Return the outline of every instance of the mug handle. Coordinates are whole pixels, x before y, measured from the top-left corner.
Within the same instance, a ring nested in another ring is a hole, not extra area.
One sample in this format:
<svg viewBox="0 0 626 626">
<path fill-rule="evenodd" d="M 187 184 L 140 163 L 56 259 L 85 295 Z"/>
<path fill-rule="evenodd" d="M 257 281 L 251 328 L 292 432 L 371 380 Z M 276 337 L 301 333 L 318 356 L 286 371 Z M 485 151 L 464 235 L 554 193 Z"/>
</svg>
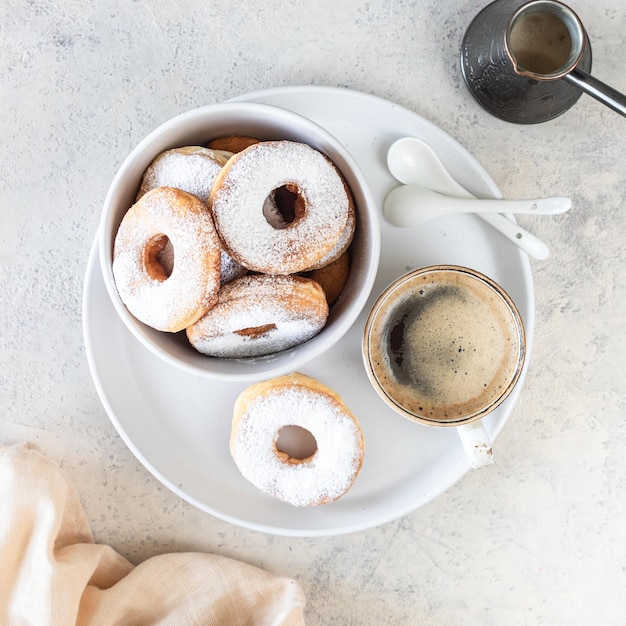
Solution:
<svg viewBox="0 0 626 626">
<path fill-rule="evenodd" d="M 465 453 L 470 464 L 473 469 L 477 469 L 494 463 L 494 457 L 490 438 L 481 419 L 457 427 L 457 432 L 461 440 Z"/>
</svg>

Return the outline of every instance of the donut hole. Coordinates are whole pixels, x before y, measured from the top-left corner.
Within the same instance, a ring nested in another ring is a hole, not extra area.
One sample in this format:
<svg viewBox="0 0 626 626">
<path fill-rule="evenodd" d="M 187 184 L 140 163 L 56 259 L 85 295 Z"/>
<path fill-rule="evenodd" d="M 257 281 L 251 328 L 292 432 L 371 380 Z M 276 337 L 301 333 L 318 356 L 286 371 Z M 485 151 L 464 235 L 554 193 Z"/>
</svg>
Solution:
<svg viewBox="0 0 626 626">
<path fill-rule="evenodd" d="M 305 428 L 295 425 L 286 425 L 281 428 L 276 435 L 275 442 L 276 453 L 282 461 L 293 464 L 303 463 L 309 461 L 316 453 L 318 448 L 316 440 L 312 433 Z"/>
<path fill-rule="evenodd" d="M 238 335 L 247 337 L 252 340 L 260 338 L 266 336 L 278 327 L 272 323 L 264 325 L 255 327 L 250 327 L 233 331 Z"/>
<path fill-rule="evenodd" d="M 171 276 L 174 266 L 174 249 L 168 237 L 162 233 L 151 238 L 147 243 L 144 249 L 144 265 L 148 274 L 152 279 L 160 281 L 165 281 Z"/>
<path fill-rule="evenodd" d="M 298 222 L 305 215 L 305 201 L 296 184 L 289 183 L 273 190 L 268 196 L 264 202 L 263 207 L 263 214 L 268 223 L 275 229 L 279 230 L 287 228 Z"/>
</svg>

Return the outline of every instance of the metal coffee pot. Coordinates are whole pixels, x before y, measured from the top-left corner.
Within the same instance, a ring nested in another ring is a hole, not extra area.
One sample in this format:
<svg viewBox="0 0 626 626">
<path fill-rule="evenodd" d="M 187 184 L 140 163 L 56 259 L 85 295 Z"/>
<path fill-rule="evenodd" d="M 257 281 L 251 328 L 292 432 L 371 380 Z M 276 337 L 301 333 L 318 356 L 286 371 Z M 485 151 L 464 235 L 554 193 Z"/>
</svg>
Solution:
<svg viewBox="0 0 626 626">
<path fill-rule="evenodd" d="M 528 124 L 549 121 L 571 108 L 584 92 L 626 117 L 626 96 L 590 75 L 592 57 L 589 39 L 580 19 L 567 5 L 553 0 L 496 0 L 479 12 L 470 24 L 463 39 L 461 50 L 461 68 L 466 83 L 471 93 L 482 106 L 494 115 L 509 122 Z"/>
</svg>

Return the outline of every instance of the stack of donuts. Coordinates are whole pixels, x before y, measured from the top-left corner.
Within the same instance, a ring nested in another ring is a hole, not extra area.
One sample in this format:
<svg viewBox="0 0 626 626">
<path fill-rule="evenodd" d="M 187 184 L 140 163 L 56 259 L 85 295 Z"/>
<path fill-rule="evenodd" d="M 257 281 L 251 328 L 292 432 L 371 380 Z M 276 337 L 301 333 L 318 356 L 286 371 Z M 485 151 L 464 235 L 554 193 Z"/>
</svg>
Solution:
<svg viewBox="0 0 626 626">
<path fill-rule="evenodd" d="M 351 192 L 337 168 L 324 154 L 305 144 L 288 140 L 262 141 L 255 138 L 239 136 L 216 138 L 205 146 L 187 146 L 162 152 L 146 169 L 135 202 L 122 219 L 114 242 L 113 273 L 119 296 L 134 318 L 160 331 L 176 333 L 184 330 L 191 345 L 200 352 L 213 357 L 232 358 L 261 357 L 291 348 L 317 335 L 327 322 L 330 307 L 339 298 L 349 273 L 349 249 L 356 227 L 356 212 Z"/>
</svg>

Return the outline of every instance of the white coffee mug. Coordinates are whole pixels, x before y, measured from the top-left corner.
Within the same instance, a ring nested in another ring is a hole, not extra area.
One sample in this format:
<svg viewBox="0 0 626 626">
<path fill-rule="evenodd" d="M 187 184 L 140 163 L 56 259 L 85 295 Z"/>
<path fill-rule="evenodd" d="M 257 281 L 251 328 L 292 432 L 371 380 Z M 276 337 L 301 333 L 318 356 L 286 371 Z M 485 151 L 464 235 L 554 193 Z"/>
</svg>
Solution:
<svg viewBox="0 0 626 626">
<path fill-rule="evenodd" d="M 522 372 L 526 350 L 524 327 L 517 307 L 501 286 L 480 272 L 466 267 L 447 265 L 438 265 L 415 270 L 397 279 L 381 294 L 373 306 L 365 325 L 362 348 L 365 367 L 370 381 L 381 398 L 398 413 L 416 422 L 437 427 L 456 427 L 471 466 L 475 468 L 493 463 L 492 446 L 482 420 L 504 401 L 514 388 Z"/>
</svg>

